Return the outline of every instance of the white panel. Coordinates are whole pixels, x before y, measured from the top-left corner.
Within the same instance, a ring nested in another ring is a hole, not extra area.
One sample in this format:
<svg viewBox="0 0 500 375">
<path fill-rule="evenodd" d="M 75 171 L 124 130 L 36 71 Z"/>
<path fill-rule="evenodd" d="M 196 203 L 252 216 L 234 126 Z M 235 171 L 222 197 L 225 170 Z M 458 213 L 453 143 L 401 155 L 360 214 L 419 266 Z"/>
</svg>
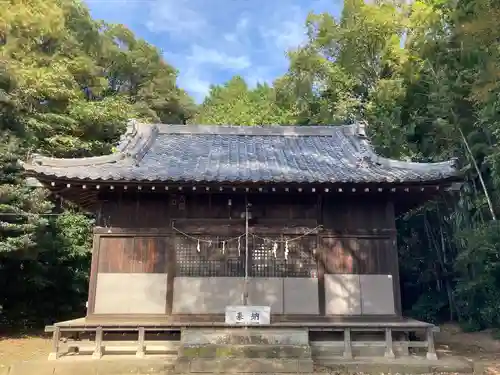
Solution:
<svg viewBox="0 0 500 375">
<path fill-rule="evenodd" d="M 231 305 L 239 305 L 242 301 L 243 284 L 244 282 L 243 278 L 231 277 L 175 277 L 174 281 L 173 302 L 173 314 L 210 314 L 225 313 L 226 306 Z"/>
<path fill-rule="evenodd" d="M 269 306 L 260 306 L 240 305 L 238 306 L 227 306 L 225 313 L 225 323 L 228 324 L 261 325 L 269 325 L 271 316 L 271 310 Z"/>
<path fill-rule="evenodd" d="M 363 315 L 391 315 L 395 314 L 395 309 L 393 285 L 393 280 L 391 275 L 360 275 L 361 297 L 362 311 Z"/>
<path fill-rule="evenodd" d="M 361 310 L 360 280 L 359 275 L 347 274 L 328 274 L 324 276 L 325 284 L 325 311 L 327 315 L 361 315 Z"/>
<path fill-rule="evenodd" d="M 315 278 L 284 278 L 284 314 L 312 314 L 314 315 L 319 314 L 319 311 L 318 280 Z"/>
<path fill-rule="evenodd" d="M 94 313 L 97 314 L 165 314 L 166 310 L 167 282 L 167 274 L 139 273 L 99 273 L 97 276 L 97 285 L 96 289 Z"/>
<path fill-rule="evenodd" d="M 249 305 L 271 306 L 271 314 L 283 314 L 283 278 L 275 278 L 253 277 L 249 279 Z"/>
</svg>

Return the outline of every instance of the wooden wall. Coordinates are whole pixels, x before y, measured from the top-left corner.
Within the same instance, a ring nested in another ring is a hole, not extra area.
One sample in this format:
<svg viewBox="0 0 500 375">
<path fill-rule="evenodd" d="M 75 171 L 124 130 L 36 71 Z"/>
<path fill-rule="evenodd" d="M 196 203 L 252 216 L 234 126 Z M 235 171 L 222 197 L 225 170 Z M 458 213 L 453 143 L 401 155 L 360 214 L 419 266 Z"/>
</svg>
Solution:
<svg viewBox="0 0 500 375">
<path fill-rule="evenodd" d="M 398 255 L 394 253 L 393 239 L 389 238 L 365 238 L 343 237 L 334 237 L 326 236 L 321 238 L 321 259 L 325 266 L 325 272 L 330 273 L 357 274 L 393 274 L 395 271 L 393 257 Z"/>
<path fill-rule="evenodd" d="M 261 194 L 249 195 L 248 201 L 252 203 L 251 211 L 253 218 L 250 231 L 267 239 L 283 240 L 294 237 L 321 224 L 324 229 L 317 235 L 308 236 L 303 240 L 317 247 L 312 250 L 324 266 L 325 273 L 397 274 L 397 256 L 395 238 L 395 220 L 392 202 L 382 198 L 352 196 L 341 199 L 315 195 L 291 194 Z M 139 237 L 142 229 L 156 229 L 164 234 L 176 235 L 172 228 L 172 223 L 181 231 L 195 235 L 199 238 L 214 239 L 214 246 L 221 246 L 222 241 L 245 232 L 244 223 L 240 215 L 244 210 L 244 197 L 240 195 L 222 194 L 193 194 L 189 195 L 140 193 L 136 195 L 105 196 L 98 217 L 98 226 L 107 227 L 135 237 L 117 240 L 115 256 L 119 257 L 127 269 L 162 266 L 146 264 L 142 257 L 148 258 L 147 262 L 163 262 L 163 259 L 152 258 L 151 249 L 169 247 L 164 240 Z M 255 248 L 266 245 L 257 236 L 249 239 L 250 247 Z M 236 254 L 236 245 L 234 241 L 226 244 L 228 253 Z M 107 244 L 103 241 L 101 247 L 105 253 Z M 202 250 L 208 245 L 201 243 Z M 192 241 L 184 246 L 194 245 Z M 282 245 L 277 251 L 283 252 Z M 104 270 L 107 265 L 100 265 Z"/>
<path fill-rule="evenodd" d="M 98 271 L 106 273 L 160 273 L 167 272 L 166 266 L 172 255 L 168 250 L 167 242 L 165 238 L 146 237 L 105 237 L 101 236 L 99 239 L 99 252 Z"/>
<path fill-rule="evenodd" d="M 320 246 L 318 250 L 318 265 L 320 275 L 335 274 L 392 275 L 395 307 L 397 313 L 401 314 L 401 303 L 398 256 L 396 238 L 394 205 L 388 197 L 362 196 L 340 199 L 336 197 L 325 197 L 322 201 L 322 217 L 324 226 L 332 231 L 320 236 Z"/>
<path fill-rule="evenodd" d="M 253 216 L 260 221 L 317 222 L 332 230 L 354 233 L 365 233 L 376 230 L 394 230 L 394 211 L 388 197 L 384 195 L 332 197 L 303 193 L 263 194 L 249 194 L 247 200 L 252 204 L 251 211 Z M 123 228 L 158 228 L 170 226 L 171 220 L 185 219 L 200 222 L 207 219 L 239 220 L 244 209 L 245 197 L 241 194 L 175 194 L 138 192 L 134 194 L 130 193 L 103 194 L 101 206 L 97 213 L 99 226 L 107 226 Z"/>
<path fill-rule="evenodd" d="M 241 220 L 241 215 L 245 210 L 245 196 L 240 194 L 168 194 L 139 192 L 127 194 L 119 193 L 115 195 L 109 194 L 100 196 L 102 200 L 101 209 L 97 212 L 98 220 L 98 225 L 125 228 L 162 228 L 169 227 L 173 219 L 179 220 L 186 219 L 201 222 L 207 219 Z M 321 216 L 318 211 L 319 205 L 317 196 L 304 194 L 299 195 L 295 194 L 285 195 L 275 194 L 271 195 L 261 194 L 249 194 L 248 200 L 252 205 L 251 209 L 253 216 L 262 220 L 288 221 L 293 220 L 307 220 L 314 222 Z"/>
<path fill-rule="evenodd" d="M 244 221 L 240 216 L 244 209 L 245 197 L 240 194 L 174 194 L 138 192 L 134 194 L 116 193 L 101 196 L 102 202 L 98 215 L 98 225 L 113 233 L 107 237 L 103 228 L 98 236 L 98 261 L 93 267 L 93 272 L 156 273 L 166 272 L 171 280 L 179 272 L 180 262 L 175 253 L 179 247 L 196 246 L 195 242 L 187 240 L 172 230 L 172 222 L 180 229 L 198 238 L 213 238 L 216 244 L 213 249 L 204 249 L 198 254 L 200 266 L 206 262 L 219 263 L 223 258 L 226 263 L 233 262 L 231 267 L 239 267 L 244 263 L 242 257 L 237 257 L 236 243 L 228 244 L 226 257 L 220 257 L 220 241 L 244 233 Z M 392 275 L 396 310 L 400 313 L 400 297 L 399 274 L 393 204 L 383 196 L 348 196 L 340 198 L 302 193 L 285 194 L 249 194 L 248 200 L 252 205 L 252 215 L 251 232 L 266 238 L 283 239 L 282 235 L 291 238 L 320 224 L 324 226 L 321 232 L 308 236 L 302 242 L 316 247 L 309 250 L 316 260 L 317 270 L 314 276 L 318 278 L 320 289 L 320 304 L 324 302 L 324 274 L 374 274 Z M 257 249 L 259 241 L 254 238 L 249 241 L 249 247 Z M 275 263 L 283 259 L 283 245 L 279 247 L 279 259 Z M 227 271 L 220 274 L 216 272 L 207 276 L 228 276 Z M 204 254 L 219 254 L 218 258 L 214 259 Z M 150 233 L 154 230 L 158 231 L 156 235 Z"/>
</svg>

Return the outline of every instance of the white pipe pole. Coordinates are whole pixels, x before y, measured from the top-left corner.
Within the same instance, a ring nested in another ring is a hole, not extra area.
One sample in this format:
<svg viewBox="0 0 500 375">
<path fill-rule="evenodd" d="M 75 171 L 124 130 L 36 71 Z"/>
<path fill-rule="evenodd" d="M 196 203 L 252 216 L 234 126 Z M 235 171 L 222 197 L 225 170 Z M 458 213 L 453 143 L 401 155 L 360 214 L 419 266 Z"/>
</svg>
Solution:
<svg viewBox="0 0 500 375">
<path fill-rule="evenodd" d="M 247 194 L 245 194 L 245 277 L 244 282 L 243 299 L 243 303 L 245 306 L 248 305 L 248 275 L 249 255 L 248 237 L 249 227 L 249 218 L 248 201 Z"/>
</svg>

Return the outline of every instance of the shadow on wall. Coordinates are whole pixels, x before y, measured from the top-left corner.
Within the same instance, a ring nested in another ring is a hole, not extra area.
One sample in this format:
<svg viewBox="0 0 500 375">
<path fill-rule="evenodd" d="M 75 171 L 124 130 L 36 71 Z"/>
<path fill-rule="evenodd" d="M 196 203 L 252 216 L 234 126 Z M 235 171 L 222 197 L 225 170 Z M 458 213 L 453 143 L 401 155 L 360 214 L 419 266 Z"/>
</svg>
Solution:
<svg viewBox="0 0 500 375">
<path fill-rule="evenodd" d="M 362 248 L 363 243 L 354 238 L 324 238 L 318 253 L 318 260 L 325 271 L 325 314 L 330 315 L 390 315 L 395 314 L 394 287 L 393 276 L 389 274 L 371 273 L 372 269 L 381 270 L 380 264 L 372 264 L 378 262 L 377 254 L 370 253 L 370 248 Z"/>
<path fill-rule="evenodd" d="M 174 284 L 174 295 L 173 314 L 219 314 L 225 312 L 225 307 L 229 305 L 241 305 L 244 286 L 244 278 L 234 277 L 210 277 L 206 278 L 190 277 L 176 277 Z M 319 314 L 318 291 L 318 279 L 304 278 L 275 278 L 253 277 L 248 280 L 249 305 L 270 306 L 272 314 Z"/>
<path fill-rule="evenodd" d="M 153 273 L 100 273 L 97 277 L 97 282 L 94 314 L 165 314 L 166 310 L 167 292 L 167 274 Z"/>
</svg>

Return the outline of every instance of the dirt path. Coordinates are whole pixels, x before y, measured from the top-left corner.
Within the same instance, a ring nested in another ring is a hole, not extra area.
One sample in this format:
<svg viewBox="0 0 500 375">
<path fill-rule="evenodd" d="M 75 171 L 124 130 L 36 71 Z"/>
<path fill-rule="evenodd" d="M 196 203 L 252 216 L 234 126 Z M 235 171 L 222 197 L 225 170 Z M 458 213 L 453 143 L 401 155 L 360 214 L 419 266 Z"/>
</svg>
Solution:
<svg viewBox="0 0 500 375">
<path fill-rule="evenodd" d="M 440 327 L 440 332 L 436 334 L 437 349 L 441 354 L 448 355 L 458 355 L 474 361 L 481 360 L 500 360 L 500 340 L 495 340 L 489 331 L 466 333 L 462 332 L 458 326 L 453 324 L 445 324 Z"/>
<path fill-rule="evenodd" d="M 38 359 L 46 359 L 50 350 L 50 341 L 47 337 L 35 336 L 28 336 L 12 337 L 0 337 L 0 370 L 13 364 L 19 362 Z"/>
</svg>

